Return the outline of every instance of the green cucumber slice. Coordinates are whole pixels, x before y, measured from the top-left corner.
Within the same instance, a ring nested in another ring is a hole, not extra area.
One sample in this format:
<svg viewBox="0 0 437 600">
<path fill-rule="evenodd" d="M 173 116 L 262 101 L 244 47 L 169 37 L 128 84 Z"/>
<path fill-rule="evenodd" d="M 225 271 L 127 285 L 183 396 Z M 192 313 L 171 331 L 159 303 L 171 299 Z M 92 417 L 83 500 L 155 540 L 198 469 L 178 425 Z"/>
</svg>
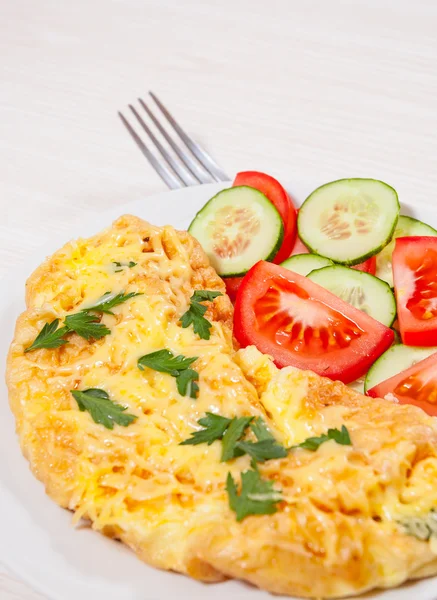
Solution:
<svg viewBox="0 0 437 600">
<path fill-rule="evenodd" d="M 388 327 L 392 325 L 396 316 L 396 302 L 391 288 L 384 282 L 370 274 L 338 265 L 317 269 L 309 274 L 308 278 L 357 308 L 368 314 Z"/>
<path fill-rule="evenodd" d="M 400 208 L 397 193 L 392 187 L 379 180 L 355 178 L 338 180 L 324 185 L 313 191 L 300 208 L 298 216 L 298 233 L 303 242 L 312 252 L 329 258 L 335 262 L 347 265 L 353 265 L 363 262 L 381 250 L 391 239 L 397 223 Z"/>
<path fill-rule="evenodd" d="M 396 344 L 400 344 L 402 340 L 398 329 L 395 326 L 396 320 L 395 322 L 391 328 L 394 334 L 394 343 Z"/>
<path fill-rule="evenodd" d="M 418 362 L 437 352 L 437 347 L 416 347 L 406 346 L 402 344 L 395 344 L 377 359 L 368 372 L 365 379 L 364 388 L 365 392 L 382 382 L 409 368 Z"/>
<path fill-rule="evenodd" d="M 348 387 L 361 394 L 365 394 L 364 385 L 365 381 L 364 377 L 362 377 L 350 383 L 349 382 Z"/>
<path fill-rule="evenodd" d="M 264 194 L 253 188 L 246 186 L 238 186 L 221 191 L 215 196 L 198 212 L 190 225 L 188 230 L 200 243 L 210 260 L 212 265 L 221 276 L 242 276 L 259 260 L 272 260 L 277 253 L 283 240 L 284 228 L 280 214 Z"/>
<path fill-rule="evenodd" d="M 308 275 L 311 271 L 333 265 L 333 262 L 329 259 L 318 255 L 305 253 L 307 254 L 296 254 L 281 263 L 281 266 L 304 276 Z"/>
<path fill-rule="evenodd" d="M 437 230 L 426 224 L 418 220 L 408 216 L 400 215 L 393 237 L 389 244 L 376 256 L 376 276 L 385 281 L 393 288 L 392 255 L 395 245 L 395 239 L 399 237 L 410 236 L 437 236 Z"/>
</svg>

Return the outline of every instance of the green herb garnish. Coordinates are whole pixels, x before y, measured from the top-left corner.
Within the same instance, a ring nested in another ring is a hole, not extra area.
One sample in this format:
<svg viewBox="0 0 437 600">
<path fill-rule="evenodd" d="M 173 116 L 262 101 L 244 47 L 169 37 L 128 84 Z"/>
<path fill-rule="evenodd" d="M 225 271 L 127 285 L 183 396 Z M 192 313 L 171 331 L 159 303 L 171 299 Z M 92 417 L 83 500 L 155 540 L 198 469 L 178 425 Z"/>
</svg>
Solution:
<svg viewBox="0 0 437 600">
<path fill-rule="evenodd" d="M 113 294 L 109 292 L 105 294 L 93 305 L 84 309 L 83 312 L 94 312 L 103 313 L 111 315 L 115 314 L 110 310 L 132 298 L 143 294 L 133 292 L 126 294 L 122 292 L 118 294 Z"/>
<path fill-rule="evenodd" d="M 237 447 L 237 443 L 243 435 L 246 429 L 254 418 L 252 417 L 241 417 L 239 418 L 233 418 L 230 423 L 222 439 L 222 451 L 221 462 L 225 462 L 244 454 L 244 451 Z"/>
<path fill-rule="evenodd" d="M 196 382 L 199 377 L 198 372 L 190 368 L 191 364 L 196 361 L 198 357 L 185 357 L 182 355 L 175 356 L 172 352 L 166 349 L 162 349 L 145 355 L 138 359 L 138 367 L 142 370 L 147 367 L 157 371 L 169 374 L 176 378 L 177 389 L 181 395 L 197 398 L 198 386 Z"/>
<path fill-rule="evenodd" d="M 91 339 L 99 339 L 109 334 L 111 332 L 104 324 L 100 323 L 97 316 L 88 314 L 91 312 L 102 313 L 113 315 L 110 309 L 115 307 L 133 297 L 142 294 L 133 292 L 126 294 L 122 293 L 114 294 L 107 292 L 96 304 L 77 313 L 72 314 L 65 317 L 63 326 L 58 329 L 60 320 L 56 319 L 50 323 L 46 323 L 32 344 L 24 351 L 27 352 L 42 348 L 57 348 L 69 342 L 63 336 L 74 332 L 88 341 Z"/>
<path fill-rule="evenodd" d="M 91 339 L 99 339 L 111 333 L 110 330 L 103 324 L 99 323 L 97 317 L 82 311 L 82 312 L 66 316 L 63 327 L 58 328 L 59 323 L 59 319 L 56 319 L 50 323 L 45 324 L 32 345 L 24 350 L 27 352 L 42 348 L 57 348 L 69 342 L 63 337 L 68 334 L 75 333 L 89 341 Z"/>
<path fill-rule="evenodd" d="M 84 311 L 75 314 L 69 315 L 65 319 L 65 325 L 68 331 L 77 333 L 80 336 L 89 341 L 91 339 L 99 339 L 111 333 L 109 329 L 103 324 L 99 322 L 99 318 Z"/>
<path fill-rule="evenodd" d="M 303 442 L 297 445 L 291 447 L 290 449 L 297 448 L 303 448 L 312 451 L 316 451 L 319 447 L 321 445 L 329 440 L 333 440 L 337 443 L 341 445 L 352 445 L 352 443 L 347 429 L 343 424 L 341 430 L 337 429 L 328 429 L 327 435 L 326 433 L 318 437 L 314 437 L 308 438 Z"/>
<path fill-rule="evenodd" d="M 73 390 L 71 392 L 79 407 L 80 411 L 88 411 L 95 422 L 109 429 L 113 429 L 114 423 L 126 427 L 138 418 L 136 416 L 125 412 L 126 408 L 110 399 L 108 394 L 104 390 L 96 388 L 91 388 L 83 391 Z"/>
<path fill-rule="evenodd" d="M 43 348 L 58 348 L 69 342 L 63 338 L 69 331 L 67 327 L 62 327 L 58 329 L 59 319 L 55 319 L 50 323 L 46 323 L 41 330 L 32 344 L 23 352 L 27 352 Z"/>
<path fill-rule="evenodd" d="M 190 298 L 190 308 L 181 316 L 181 324 L 183 328 L 186 328 L 193 324 L 193 330 L 201 339 L 210 340 L 210 330 L 212 325 L 204 316 L 208 307 L 200 303 L 204 301 L 212 301 L 217 297 L 222 295 L 222 293 L 217 291 L 203 290 L 196 290 Z"/>
<path fill-rule="evenodd" d="M 432 509 L 424 517 L 414 516 L 408 517 L 399 522 L 399 524 L 405 534 L 413 536 L 422 541 L 427 541 L 432 537 L 437 537 L 437 509 Z"/>
<path fill-rule="evenodd" d="M 114 271 L 116 273 L 120 272 L 125 268 L 132 268 L 138 264 L 130 260 L 128 263 L 124 263 L 116 261 L 114 261 L 113 264 L 114 264 L 116 268 Z"/>
<path fill-rule="evenodd" d="M 217 439 L 222 441 L 222 452 L 221 461 L 225 462 L 246 454 L 252 458 L 252 467 L 258 462 L 263 462 L 270 459 L 287 457 L 287 450 L 275 440 L 273 436 L 268 430 L 262 418 L 244 417 L 230 419 L 208 412 L 206 417 L 198 421 L 199 425 L 203 425 L 204 429 L 193 433 L 191 438 L 181 443 L 184 445 L 206 443 L 210 444 Z M 259 441 L 256 442 L 242 440 L 249 425 Z"/>
<path fill-rule="evenodd" d="M 196 400 L 199 389 L 197 382 L 199 378 L 198 372 L 192 369 L 186 369 L 179 374 L 176 378 L 176 382 L 178 391 L 182 396 L 188 396 Z"/>
<path fill-rule="evenodd" d="M 249 455 L 255 462 L 263 462 L 272 459 L 283 458 L 287 456 L 287 450 L 281 445 L 273 439 L 265 439 L 257 442 L 245 441 L 240 441 L 236 443 L 236 448 L 244 453 Z"/>
<path fill-rule="evenodd" d="M 198 423 L 204 429 L 191 433 L 191 438 L 190 438 L 180 443 L 180 445 L 196 445 L 204 443 L 211 445 L 214 441 L 222 439 L 225 432 L 232 420 L 209 412 L 207 412 L 205 417 L 199 420 Z"/>
<path fill-rule="evenodd" d="M 269 440 L 267 439 L 273 440 L 275 439 L 271 432 L 268 430 L 267 426 L 261 416 L 253 420 L 250 426 L 251 429 L 258 441 Z"/>
<path fill-rule="evenodd" d="M 281 492 L 274 489 L 272 481 L 263 480 L 257 470 L 250 470 L 242 473 L 241 478 L 241 490 L 239 495 L 237 491 L 237 486 L 230 472 L 228 473 L 226 485 L 226 489 L 228 494 L 230 507 L 236 514 L 237 521 L 241 521 L 249 515 L 272 514 L 277 511 L 277 503 L 281 501 L 282 497 Z"/>
<path fill-rule="evenodd" d="M 175 356 L 172 352 L 166 349 L 162 349 L 145 355 L 138 359 L 138 367 L 143 371 L 145 366 L 157 371 L 167 373 L 175 377 L 179 375 L 181 371 L 189 368 L 192 363 L 196 361 L 198 357 L 185 357 L 182 355 Z"/>
</svg>

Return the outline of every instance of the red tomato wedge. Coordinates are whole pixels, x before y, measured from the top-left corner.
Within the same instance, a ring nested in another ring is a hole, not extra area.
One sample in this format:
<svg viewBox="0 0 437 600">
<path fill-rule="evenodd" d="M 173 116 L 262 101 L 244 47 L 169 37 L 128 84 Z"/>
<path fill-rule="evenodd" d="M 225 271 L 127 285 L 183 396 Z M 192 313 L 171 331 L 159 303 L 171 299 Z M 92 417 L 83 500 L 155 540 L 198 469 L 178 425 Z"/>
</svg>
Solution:
<svg viewBox="0 0 437 600">
<path fill-rule="evenodd" d="M 290 255 L 291 256 L 298 254 L 301 254 L 310 253 L 308 249 L 303 243 L 297 235 L 294 246 Z"/>
<path fill-rule="evenodd" d="M 243 279 L 243 277 L 228 277 L 223 279 L 226 287 L 226 291 L 232 302 L 235 302 L 238 290 Z"/>
<path fill-rule="evenodd" d="M 361 271 L 366 272 L 372 275 L 375 275 L 376 271 L 376 256 L 373 256 L 362 263 L 352 266 L 351 268 Z"/>
<path fill-rule="evenodd" d="M 384 381 L 367 391 L 368 396 L 384 398 L 388 394 L 392 394 L 403 404 L 412 404 L 421 408 L 430 415 L 437 416 L 437 352 L 425 359 L 418 362 L 406 370 Z"/>
<path fill-rule="evenodd" d="M 397 238 L 392 258 L 394 283 L 400 332 L 403 343 L 407 345 L 420 346 L 437 346 L 437 238 L 429 236 Z"/>
<path fill-rule="evenodd" d="M 226 286 L 226 291 L 232 302 L 235 302 L 238 290 L 244 277 L 231 277 L 223 279 Z M 356 265 L 351 268 L 369 273 L 375 276 L 376 270 L 376 257 L 372 257 L 361 264 Z M 297 236 L 291 255 L 309 253 L 309 251 L 300 239 Z"/>
<path fill-rule="evenodd" d="M 321 375 L 348 383 L 364 375 L 372 363 L 392 344 L 394 336 L 393 331 L 308 279 L 284 268 L 261 260 L 245 276 L 237 295 L 234 317 L 234 334 L 242 346 L 255 345 L 261 352 L 271 355 L 278 367 L 293 366 L 303 369 L 309 369 Z"/>
<path fill-rule="evenodd" d="M 288 194 L 279 182 L 271 176 L 260 172 L 253 171 L 239 172 L 233 182 L 233 186 L 248 186 L 256 189 L 263 193 L 277 209 L 284 223 L 284 236 L 282 244 L 273 262 L 278 264 L 289 257 L 295 241 L 297 228 L 296 217 L 296 209 Z"/>
</svg>

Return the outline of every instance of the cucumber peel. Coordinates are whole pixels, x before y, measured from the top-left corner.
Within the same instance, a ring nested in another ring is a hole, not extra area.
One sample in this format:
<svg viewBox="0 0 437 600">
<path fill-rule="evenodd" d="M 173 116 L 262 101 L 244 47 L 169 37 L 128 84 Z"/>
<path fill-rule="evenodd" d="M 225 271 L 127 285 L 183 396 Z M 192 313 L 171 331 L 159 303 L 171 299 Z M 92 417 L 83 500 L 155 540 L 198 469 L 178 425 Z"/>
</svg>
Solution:
<svg viewBox="0 0 437 600">
<path fill-rule="evenodd" d="M 374 179 L 352 178 L 334 181 L 321 186 L 311 193 L 300 208 L 298 218 L 298 233 L 304 244 L 315 254 L 327 257 L 337 263 L 350 266 L 363 262 L 380 251 L 390 242 L 397 224 L 400 207 L 396 191 L 386 183 Z"/>
<path fill-rule="evenodd" d="M 221 191 L 208 201 L 202 209 L 195 216 L 188 229 L 189 233 L 198 240 L 219 275 L 226 277 L 233 277 L 242 276 L 259 260 L 272 261 L 282 244 L 284 233 L 284 227 L 281 216 L 275 207 L 264 194 L 253 188 L 246 186 L 236 186 Z"/>
<path fill-rule="evenodd" d="M 355 307 L 365 312 L 388 327 L 392 325 L 396 317 L 396 302 L 391 288 L 384 282 L 370 274 L 339 265 L 335 265 L 312 271 L 307 277 Z"/>
<path fill-rule="evenodd" d="M 333 265 L 334 263 L 328 258 L 313 254 L 306 253 L 304 254 L 296 254 L 281 263 L 281 266 L 299 274 L 305 276 L 314 270 Z"/>
<path fill-rule="evenodd" d="M 365 378 L 364 387 L 365 392 L 382 382 L 394 376 L 411 367 L 411 366 L 437 352 L 437 347 L 414 347 L 401 344 L 394 344 L 383 354 L 378 358 L 369 370 Z"/>
</svg>

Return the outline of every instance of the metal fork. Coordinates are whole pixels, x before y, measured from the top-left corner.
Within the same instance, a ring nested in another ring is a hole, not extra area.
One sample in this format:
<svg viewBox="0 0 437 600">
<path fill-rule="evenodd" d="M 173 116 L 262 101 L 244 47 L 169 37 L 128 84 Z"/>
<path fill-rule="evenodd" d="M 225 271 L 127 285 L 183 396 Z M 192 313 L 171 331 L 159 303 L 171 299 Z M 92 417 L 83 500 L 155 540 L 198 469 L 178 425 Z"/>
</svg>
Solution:
<svg viewBox="0 0 437 600">
<path fill-rule="evenodd" d="M 230 179 L 210 155 L 188 136 L 153 92 L 148 92 L 152 99 L 173 129 L 179 138 L 179 144 L 172 138 L 156 116 L 142 98 L 138 98 L 138 102 L 153 123 L 168 145 L 168 149 L 163 145 L 135 107 L 130 104 L 128 105 L 133 114 L 155 148 L 155 154 L 151 151 L 122 113 L 118 112 L 120 118 L 140 150 L 158 174 L 170 189 L 176 189 L 206 183 L 226 181 Z"/>
</svg>

